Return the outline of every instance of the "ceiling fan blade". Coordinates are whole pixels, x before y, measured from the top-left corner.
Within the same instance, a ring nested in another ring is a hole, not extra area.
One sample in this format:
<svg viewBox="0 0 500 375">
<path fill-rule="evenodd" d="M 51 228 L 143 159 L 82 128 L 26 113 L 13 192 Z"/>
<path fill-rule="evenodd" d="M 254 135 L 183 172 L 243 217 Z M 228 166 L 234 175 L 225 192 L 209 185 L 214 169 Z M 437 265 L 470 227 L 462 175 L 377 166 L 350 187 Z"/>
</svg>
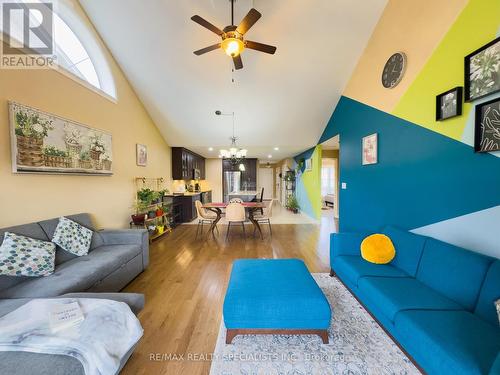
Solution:
<svg viewBox="0 0 500 375">
<path fill-rule="evenodd" d="M 251 49 L 270 54 L 274 54 L 275 53 L 277 48 L 273 46 L 256 42 L 247 40 L 245 43 L 246 48 L 247 48 Z"/>
<path fill-rule="evenodd" d="M 237 28 L 236 31 L 242 35 L 246 33 L 261 17 L 261 13 L 256 10 L 257 9 L 252 8 L 240 23 Z"/>
<path fill-rule="evenodd" d="M 241 55 L 240 55 L 233 57 L 233 59 L 234 65 L 236 70 L 242 69 L 243 67 L 242 58 L 241 60 Z"/>
<path fill-rule="evenodd" d="M 220 36 L 223 34 L 223 31 L 221 30 L 217 27 L 212 24 L 201 17 L 197 15 L 195 15 L 190 18 L 193 20 L 193 21 L 204 27 Z"/>
<path fill-rule="evenodd" d="M 219 43 L 212 45 L 201 49 L 196 51 L 194 51 L 194 54 L 198 56 L 206 53 L 217 49 L 221 47 L 221 44 Z"/>
</svg>

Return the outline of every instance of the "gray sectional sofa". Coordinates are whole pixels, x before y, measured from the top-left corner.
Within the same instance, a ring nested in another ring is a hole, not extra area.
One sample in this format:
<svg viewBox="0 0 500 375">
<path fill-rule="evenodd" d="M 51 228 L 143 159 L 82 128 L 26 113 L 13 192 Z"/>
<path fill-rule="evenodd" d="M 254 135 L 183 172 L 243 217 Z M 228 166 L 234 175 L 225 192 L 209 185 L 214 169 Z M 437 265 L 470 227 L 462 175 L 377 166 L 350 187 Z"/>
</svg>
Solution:
<svg viewBox="0 0 500 375">
<path fill-rule="evenodd" d="M 95 230 L 89 214 L 77 214 L 66 217 L 94 231 L 91 247 L 88 255 L 79 257 L 56 247 L 55 273 L 44 277 L 22 277 L 0 276 L 0 318 L 33 298 L 51 298 L 58 297 L 105 298 L 127 303 L 136 314 L 144 307 L 144 298 L 143 294 L 117 293 L 122 289 L 146 268 L 149 262 L 149 238 L 146 230 Z M 0 362 L 3 370 L 10 374 L 34 374 L 33 369 L 36 364 L 37 374 L 62 374 L 83 375 L 83 368 L 77 360 L 68 356 L 58 356 L 32 353 L 10 352 L 0 352 Z M 0 229 L 0 245 L 6 231 L 41 240 L 50 241 L 58 223 L 58 218 L 38 222 Z M 121 361 L 123 367 L 134 348 Z"/>
</svg>

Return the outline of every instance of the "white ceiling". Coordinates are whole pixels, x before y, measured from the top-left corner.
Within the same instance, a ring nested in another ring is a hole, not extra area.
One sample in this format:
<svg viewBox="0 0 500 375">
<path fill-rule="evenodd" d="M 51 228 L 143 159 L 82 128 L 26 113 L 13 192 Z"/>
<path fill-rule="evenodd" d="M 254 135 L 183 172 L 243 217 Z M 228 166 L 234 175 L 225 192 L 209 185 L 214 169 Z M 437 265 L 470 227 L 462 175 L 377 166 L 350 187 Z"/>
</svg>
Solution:
<svg viewBox="0 0 500 375">
<path fill-rule="evenodd" d="M 239 22 L 253 5 L 263 16 L 246 35 L 247 39 L 277 46 L 277 53 L 273 56 L 246 49 L 242 54 L 244 69 L 234 73 L 235 83 L 231 83 L 232 60 L 219 49 L 202 56 L 195 56 L 192 51 L 219 42 L 219 37 L 190 20 L 191 15 L 197 14 L 221 28 L 230 24 L 230 4 L 228 0 L 80 0 L 80 2 L 125 73 L 169 145 L 186 147 L 207 157 L 217 157 L 219 148 L 227 148 L 231 131 L 231 117 L 215 116 L 214 111 L 235 112 L 238 145 L 249 150 L 248 156 L 276 160 L 296 154 L 316 144 L 388 0 L 237 0 L 235 4 L 235 24 Z"/>
</svg>

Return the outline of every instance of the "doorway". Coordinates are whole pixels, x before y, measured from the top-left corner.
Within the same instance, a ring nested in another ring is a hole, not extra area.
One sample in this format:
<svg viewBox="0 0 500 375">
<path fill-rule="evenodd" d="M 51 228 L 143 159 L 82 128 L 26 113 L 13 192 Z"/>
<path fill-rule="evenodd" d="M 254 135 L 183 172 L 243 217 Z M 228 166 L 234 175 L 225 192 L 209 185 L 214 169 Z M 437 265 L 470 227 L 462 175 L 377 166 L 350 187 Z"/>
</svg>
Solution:
<svg viewBox="0 0 500 375">
<path fill-rule="evenodd" d="M 322 148 L 321 187 L 322 211 L 324 216 L 330 216 L 336 219 L 339 219 L 339 183 L 340 137 L 338 135 L 321 144 Z"/>
</svg>

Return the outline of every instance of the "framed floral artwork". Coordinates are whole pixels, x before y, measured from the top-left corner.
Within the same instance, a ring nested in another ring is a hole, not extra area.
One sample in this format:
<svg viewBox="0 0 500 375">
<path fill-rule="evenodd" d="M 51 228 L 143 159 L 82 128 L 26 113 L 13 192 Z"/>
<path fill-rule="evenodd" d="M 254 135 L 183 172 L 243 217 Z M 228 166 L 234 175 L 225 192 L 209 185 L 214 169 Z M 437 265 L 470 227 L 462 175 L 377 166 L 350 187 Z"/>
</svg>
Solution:
<svg viewBox="0 0 500 375">
<path fill-rule="evenodd" d="M 136 162 L 138 166 L 143 166 L 143 167 L 147 166 L 147 146 L 142 144 L 137 144 L 136 147 Z"/>
<path fill-rule="evenodd" d="M 378 161 L 378 133 L 373 134 L 369 135 L 362 138 L 362 165 L 367 165 L 376 164 Z"/>
<path fill-rule="evenodd" d="M 465 57 L 465 101 L 469 102 L 500 91 L 500 37 L 499 37 Z"/>
<path fill-rule="evenodd" d="M 9 101 L 9 112 L 12 158 L 12 169 L 14 173 L 44 173 L 98 175 L 111 175 L 113 159 L 112 144 L 112 135 L 106 132 L 89 127 L 74 121 L 21 104 Z"/>
</svg>

